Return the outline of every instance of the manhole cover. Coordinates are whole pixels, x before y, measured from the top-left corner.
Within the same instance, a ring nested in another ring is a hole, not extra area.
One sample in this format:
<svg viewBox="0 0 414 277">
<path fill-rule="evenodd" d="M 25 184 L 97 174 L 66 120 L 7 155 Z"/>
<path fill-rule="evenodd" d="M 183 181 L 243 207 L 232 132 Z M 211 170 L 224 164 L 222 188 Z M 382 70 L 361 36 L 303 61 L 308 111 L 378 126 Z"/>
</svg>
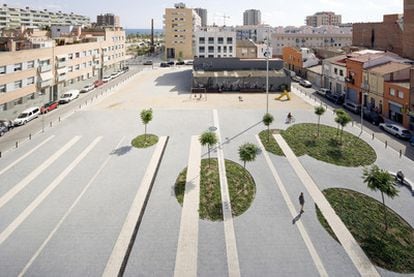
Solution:
<svg viewBox="0 0 414 277">
<path fill-rule="evenodd" d="M 209 126 L 209 131 L 213 132 L 217 130 L 217 127 L 213 126 L 211 126 L 210 128 Z"/>
</svg>

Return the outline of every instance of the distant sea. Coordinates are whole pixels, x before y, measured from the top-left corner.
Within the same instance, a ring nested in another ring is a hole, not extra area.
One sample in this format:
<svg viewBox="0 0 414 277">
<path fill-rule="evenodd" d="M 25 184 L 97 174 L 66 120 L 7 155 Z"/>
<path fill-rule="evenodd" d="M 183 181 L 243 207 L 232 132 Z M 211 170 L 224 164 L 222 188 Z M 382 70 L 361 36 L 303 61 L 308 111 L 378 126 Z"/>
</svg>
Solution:
<svg viewBox="0 0 414 277">
<path fill-rule="evenodd" d="M 133 34 L 151 34 L 151 29 L 125 29 L 126 35 Z M 154 34 L 159 34 L 163 33 L 163 29 L 154 29 Z"/>
</svg>

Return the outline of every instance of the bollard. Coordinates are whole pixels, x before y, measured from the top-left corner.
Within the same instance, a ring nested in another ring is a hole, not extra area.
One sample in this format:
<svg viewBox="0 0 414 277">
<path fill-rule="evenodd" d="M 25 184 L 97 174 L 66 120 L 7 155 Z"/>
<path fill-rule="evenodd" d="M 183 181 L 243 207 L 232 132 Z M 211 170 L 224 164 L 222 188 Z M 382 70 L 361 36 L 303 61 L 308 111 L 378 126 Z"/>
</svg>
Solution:
<svg viewBox="0 0 414 277">
<path fill-rule="evenodd" d="M 387 144 L 388 144 L 386 140 L 385 142 L 385 148 L 387 148 Z"/>
<path fill-rule="evenodd" d="M 401 160 L 402 154 L 402 150 L 400 148 L 399 152 L 399 156 Z"/>
<path fill-rule="evenodd" d="M 352 128 L 354 125 L 354 121 L 352 121 Z"/>
<path fill-rule="evenodd" d="M 16 148 L 18 148 L 18 142 L 17 140 L 15 144 Z"/>
<path fill-rule="evenodd" d="M 81 109 L 81 105 L 79 105 L 79 109 Z"/>
<path fill-rule="evenodd" d="M 29 134 L 29 140 L 31 140 L 31 134 Z"/>
<path fill-rule="evenodd" d="M 58 119 L 60 123 L 61 120 L 60 115 Z"/>
<path fill-rule="evenodd" d="M 375 136 L 374 132 L 373 134 L 372 132 L 372 140 L 374 140 Z"/>
<path fill-rule="evenodd" d="M 2 156 L 2 152 L 0 150 L 0 159 Z"/>
<path fill-rule="evenodd" d="M 50 122 L 50 127 L 52 127 L 52 122 Z"/>
</svg>

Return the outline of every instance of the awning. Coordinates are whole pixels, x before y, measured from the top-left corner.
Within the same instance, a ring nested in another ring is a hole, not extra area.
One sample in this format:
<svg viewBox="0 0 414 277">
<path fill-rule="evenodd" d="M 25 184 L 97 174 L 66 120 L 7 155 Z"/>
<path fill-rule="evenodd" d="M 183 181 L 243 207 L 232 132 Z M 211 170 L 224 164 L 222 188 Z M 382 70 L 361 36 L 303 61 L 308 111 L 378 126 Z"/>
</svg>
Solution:
<svg viewBox="0 0 414 277">
<path fill-rule="evenodd" d="M 53 75 L 51 71 L 46 72 L 40 73 L 41 82 L 42 81 L 46 81 L 52 79 L 53 79 Z"/>
<path fill-rule="evenodd" d="M 56 57 L 59 59 L 66 59 L 67 57 L 66 53 L 65 55 L 57 55 Z"/>
<path fill-rule="evenodd" d="M 59 75 L 67 73 L 67 67 L 65 67 L 63 68 L 57 69 L 58 76 Z"/>
</svg>

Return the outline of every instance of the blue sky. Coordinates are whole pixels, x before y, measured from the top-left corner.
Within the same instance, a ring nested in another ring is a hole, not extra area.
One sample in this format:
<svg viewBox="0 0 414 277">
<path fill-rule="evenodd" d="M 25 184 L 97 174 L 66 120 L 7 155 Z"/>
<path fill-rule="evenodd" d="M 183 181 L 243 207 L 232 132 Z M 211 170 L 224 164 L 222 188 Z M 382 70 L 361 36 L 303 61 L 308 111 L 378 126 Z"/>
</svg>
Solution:
<svg viewBox="0 0 414 277">
<path fill-rule="evenodd" d="M 382 14 L 403 13 L 403 0 L 289 0 L 240 0 L 236 1 L 230 0 L 193 0 L 180 2 L 186 3 L 187 7 L 200 7 L 208 9 L 208 18 L 209 24 L 215 23 L 219 25 L 223 25 L 223 15 L 231 16 L 226 21 L 226 25 L 241 25 L 243 11 L 252 8 L 261 10 L 263 22 L 275 26 L 285 26 L 290 25 L 299 26 L 304 24 L 305 17 L 319 11 L 332 11 L 342 15 L 342 22 L 355 22 L 382 21 Z M 73 12 L 90 16 L 92 21 L 96 21 L 96 14 L 111 12 L 121 17 L 121 25 L 125 28 L 149 28 L 151 18 L 155 18 L 155 28 L 162 28 L 162 18 L 165 8 L 173 6 L 177 1 L 145 0 L 76 0 L 66 1 L 44 0 L 18 0 L 14 1 L 2 1 L 10 6 L 23 7 L 27 6 L 37 9 L 47 9 L 51 11 Z"/>
</svg>

